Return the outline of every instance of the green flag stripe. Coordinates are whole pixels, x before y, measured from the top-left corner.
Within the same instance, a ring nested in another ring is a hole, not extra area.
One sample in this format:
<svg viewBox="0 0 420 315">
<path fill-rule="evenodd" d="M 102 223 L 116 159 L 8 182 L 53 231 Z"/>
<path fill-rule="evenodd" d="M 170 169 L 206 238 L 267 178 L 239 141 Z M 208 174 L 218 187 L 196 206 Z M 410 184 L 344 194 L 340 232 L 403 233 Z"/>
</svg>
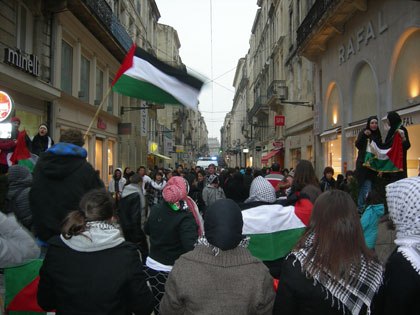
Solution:
<svg viewBox="0 0 420 315">
<path fill-rule="evenodd" d="M 373 154 L 369 152 L 367 152 L 365 158 L 365 162 L 363 165 L 371 169 L 376 171 L 389 172 L 395 172 L 400 170 L 394 165 L 390 159 L 381 160 L 376 158 L 376 155 Z"/>
<path fill-rule="evenodd" d="M 182 104 L 168 93 L 152 84 L 144 81 L 138 80 L 126 75 L 122 75 L 113 87 L 113 91 L 119 92 L 121 94 L 151 102 L 162 104 Z"/>
<path fill-rule="evenodd" d="M 270 261 L 278 259 L 283 257 L 292 249 L 296 242 L 302 234 L 305 228 L 296 228 L 298 229 L 293 229 L 276 232 L 272 233 L 246 235 L 250 237 L 250 242 L 248 248 L 253 256 L 265 261 Z"/>
</svg>

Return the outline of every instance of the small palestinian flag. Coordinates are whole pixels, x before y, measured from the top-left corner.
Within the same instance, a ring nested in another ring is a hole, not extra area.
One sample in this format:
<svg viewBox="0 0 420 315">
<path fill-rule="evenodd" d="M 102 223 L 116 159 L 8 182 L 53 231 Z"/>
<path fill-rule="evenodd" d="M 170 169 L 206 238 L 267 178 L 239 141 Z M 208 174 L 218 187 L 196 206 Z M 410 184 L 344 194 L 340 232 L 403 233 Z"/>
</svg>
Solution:
<svg viewBox="0 0 420 315">
<path fill-rule="evenodd" d="M 160 104 L 175 104 L 186 105 L 193 109 L 197 109 L 198 105 L 198 98 L 203 82 L 200 80 L 190 75 L 185 71 L 172 67 L 153 56 L 134 44 L 129 51 L 112 84 L 112 90 L 121 94 Z"/>
<path fill-rule="evenodd" d="M 295 206 L 284 206 L 277 204 L 263 205 L 248 209 L 242 210 L 243 222 L 243 229 L 242 233 L 251 238 L 248 247 L 252 255 L 264 261 L 272 261 L 284 257 L 293 247 L 309 223 L 311 213 L 313 206 L 311 202 L 307 199 L 301 199 L 296 202 Z"/>
<path fill-rule="evenodd" d="M 10 167 L 10 165 L 15 165 L 17 164 L 26 166 L 32 173 L 38 158 L 38 156 L 31 153 L 27 147 L 26 142 L 26 131 L 24 130 L 19 133 L 17 140 L 17 144 L 12 154 L 10 155 L 8 163 Z"/>
<path fill-rule="evenodd" d="M 385 149 L 381 149 L 374 141 L 368 142 L 365 157 L 363 166 L 371 169 L 375 171 L 387 173 L 403 171 L 403 157 L 402 138 L 397 130 L 393 138 L 393 142 L 391 148 Z"/>
</svg>

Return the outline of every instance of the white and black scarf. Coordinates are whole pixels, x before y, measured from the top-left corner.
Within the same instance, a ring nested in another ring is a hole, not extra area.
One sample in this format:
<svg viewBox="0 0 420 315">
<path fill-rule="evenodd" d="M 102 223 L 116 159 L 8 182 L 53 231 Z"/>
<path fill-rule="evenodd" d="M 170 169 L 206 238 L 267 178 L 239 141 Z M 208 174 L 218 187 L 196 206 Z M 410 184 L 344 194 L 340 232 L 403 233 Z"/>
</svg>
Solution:
<svg viewBox="0 0 420 315">
<path fill-rule="evenodd" d="M 351 268 L 348 284 L 344 279 L 337 281 L 327 272 L 327 276 L 321 275 L 319 271 L 314 274 L 310 274 L 306 271 L 306 276 L 314 279 L 314 284 L 319 283 L 325 288 L 327 296 L 330 294 L 332 295 L 332 307 L 336 302 L 338 305 L 338 309 L 343 309 L 343 314 L 345 311 L 344 305 L 353 315 L 358 315 L 365 304 L 368 310 L 368 314 L 370 314 L 370 307 L 373 297 L 378 290 L 382 282 L 382 276 L 383 268 L 379 263 L 371 262 L 367 264 L 366 260 L 362 255 L 360 271 L 358 273 L 356 267 Z M 313 258 L 309 263 L 305 265 L 306 259 L 312 247 L 314 239 L 314 233 L 307 236 L 305 243 L 305 247 L 297 251 L 293 251 L 288 255 L 294 255 L 300 263 L 302 267 L 302 272 L 304 272 L 303 268 L 304 264 L 307 271 L 312 269 Z"/>
<path fill-rule="evenodd" d="M 200 237 L 199 237 L 196 242 L 194 246 L 196 246 L 200 245 L 208 247 L 212 249 L 212 252 L 214 256 L 216 256 L 220 253 L 221 249 L 209 243 L 206 237 L 204 235 Z M 244 237 L 240 242 L 237 247 L 240 247 L 247 248 L 249 244 L 250 238 L 251 237 Z"/>
<path fill-rule="evenodd" d="M 393 183 L 386 186 L 387 201 L 390 217 L 395 225 L 397 233 L 395 243 L 398 247 L 398 251 L 407 259 L 420 276 L 420 177 L 411 177 Z"/>
</svg>

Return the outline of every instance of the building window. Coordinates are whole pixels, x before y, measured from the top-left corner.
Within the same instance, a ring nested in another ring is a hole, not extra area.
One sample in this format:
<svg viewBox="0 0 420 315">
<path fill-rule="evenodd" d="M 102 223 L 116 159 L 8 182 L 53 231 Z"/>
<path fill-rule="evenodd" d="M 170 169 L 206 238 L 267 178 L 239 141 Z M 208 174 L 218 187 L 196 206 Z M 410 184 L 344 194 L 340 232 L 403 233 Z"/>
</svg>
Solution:
<svg viewBox="0 0 420 315">
<path fill-rule="evenodd" d="M 111 88 L 111 90 L 108 96 L 108 101 L 107 112 L 111 113 L 111 114 L 113 113 L 114 101 L 114 93 Z M 109 81 L 109 86 L 111 86 L 112 82 L 113 84 L 113 80 L 111 78 Z"/>
<path fill-rule="evenodd" d="M 103 98 L 103 90 L 104 80 L 103 71 L 98 68 L 96 68 L 96 86 L 95 105 L 98 106 L 99 106 Z"/>
<path fill-rule="evenodd" d="M 32 53 L 32 38 L 31 33 L 33 21 L 32 20 L 32 16 L 29 10 L 21 3 L 17 3 L 16 10 L 16 47 L 22 51 L 28 53 Z"/>
<path fill-rule="evenodd" d="M 62 91 L 66 93 L 71 95 L 72 93 L 72 86 L 73 64 L 73 50 L 72 46 L 71 46 L 64 41 L 62 41 L 61 64 L 61 87 Z"/>
<path fill-rule="evenodd" d="M 136 4 L 136 7 L 138 15 L 141 16 L 141 4 L 139 0 L 138 0 Z"/>
<path fill-rule="evenodd" d="M 86 58 L 83 56 L 81 56 L 81 65 L 80 78 L 80 82 L 79 97 L 82 101 L 89 102 L 89 83 L 90 73 L 90 61 Z"/>
</svg>

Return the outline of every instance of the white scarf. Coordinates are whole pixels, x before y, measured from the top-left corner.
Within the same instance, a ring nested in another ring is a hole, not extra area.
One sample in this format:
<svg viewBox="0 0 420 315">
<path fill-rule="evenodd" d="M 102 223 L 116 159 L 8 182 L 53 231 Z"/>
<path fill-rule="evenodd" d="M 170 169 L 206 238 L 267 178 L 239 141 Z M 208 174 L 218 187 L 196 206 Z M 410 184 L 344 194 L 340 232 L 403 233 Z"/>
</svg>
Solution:
<svg viewBox="0 0 420 315">
<path fill-rule="evenodd" d="M 395 243 L 398 247 L 398 251 L 407 259 L 420 276 L 420 177 L 411 177 L 393 183 L 386 186 L 387 200 L 390 217 L 395 225 L 397 232 Z"/>
</svg>

